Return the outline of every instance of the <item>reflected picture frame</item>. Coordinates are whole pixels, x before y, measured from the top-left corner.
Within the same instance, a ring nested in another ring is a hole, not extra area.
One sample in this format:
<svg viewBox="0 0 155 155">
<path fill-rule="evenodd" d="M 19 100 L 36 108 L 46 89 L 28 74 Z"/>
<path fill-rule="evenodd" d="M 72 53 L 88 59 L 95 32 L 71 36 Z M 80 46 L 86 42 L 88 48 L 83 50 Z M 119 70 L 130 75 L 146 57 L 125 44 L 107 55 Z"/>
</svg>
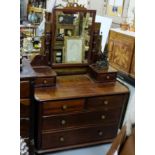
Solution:
<svg viewBox="0 0 155 155">
<path fill-rule="evenodd" d="M 64 52 L 63 57 L 63 63 L 81 63 L 83 62 L 84 52 L 84 39 L 82 37 L 76 36 L 70 36 L 72 37 L 65 36 L 64 41 L 64 49 L 63 54 Z"/>
</svg>

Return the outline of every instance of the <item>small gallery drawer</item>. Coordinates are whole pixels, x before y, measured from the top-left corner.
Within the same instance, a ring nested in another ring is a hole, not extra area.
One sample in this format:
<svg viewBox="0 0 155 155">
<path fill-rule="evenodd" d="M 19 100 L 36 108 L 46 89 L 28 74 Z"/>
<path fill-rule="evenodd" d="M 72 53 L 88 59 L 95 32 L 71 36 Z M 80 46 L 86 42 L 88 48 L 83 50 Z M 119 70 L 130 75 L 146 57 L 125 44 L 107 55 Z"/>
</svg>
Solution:
<svg viewBox="0 0 155 155">
<path fill-rule="evenodd" d="M 97 109 L 104 108 L 102 109 L 107 110 L 115 107 L 119 107 L 123 105 L 124 103 L 124 95 L 110 95 L 108 96 L 96 97 L 88 98 L 86 102 L 86 108 L 89 109 Z"/>
<path fill-rule="evenodd" d="M 20 98 L 29 98 L 30 96 L 30 82 L 28 81 L 20 81 Z"/>
<path fill-rule="evenodd" d="M 20 117 L 29 117 L 30 111 L 30 99 L 20 99 Z"/>
<path fill-rule="evenodd" d="M 57 101 L 43 102 L 43 114 L 44 116 L 48 115 L 52 115 L 58 113 L 70 112 L 75 111 L 79 111 L 83 109 L 84 108 L 84 104 L 85 100 L 83 99 L 77 99 L 75 100 L 69 100 Z"/>
<path fill-rule="evenodd" d="M 111 139 L 115 137 L 117 133 L 117 124 L 111 124 L 113 125 L 103 126 L 95 126 L 87 128 L 81 128 L 72 130 L 57 132 L 46 132 L 42 133 L 42 142 L 41 149 L 49 149 L 61 147 L 65 146 L 69 146 L 74 145 L 83 144 L 91 142 L 100 141 Z"/>
<path fill-rule="evenodd" d="M 68 128 L 84 126 L 88 125 L 97 124 L 114 123 L 119 122 L 119 120 L 121 113 L 121 108 L 117 108 L 107 111 L 97 111 L 78 113 L 66 115 L 52 116 L 46 116 L 42 118 L 42 130 L 46 131 L 51 130 L 64 129 Z"/>
<path fill-rule="evenodd" d="M 46 86 L 44 87 L 49 86 L 55 86 L 56 84 L 56 78 L 54 77 L 46 78 L 48 77 L 44 78 L 36 78 L 35 81 L 35 87 L 43 87 Z"/>
<path fill-rule="evenodd" d="M 109 73 L 107 74 L 100 74 L 99 77 L 98 75 L 96 80 L 98 81 L 105 82 L 115 82 L 116 80 L 117 73 Z"/>
<path fill-rule="evenodd" d="M 28 118 L 21 118 L 20 123 L 20 136 L 23 138 L 28 138 L 29 136 L 29 130 L 30 122 Z"/>
</svg>

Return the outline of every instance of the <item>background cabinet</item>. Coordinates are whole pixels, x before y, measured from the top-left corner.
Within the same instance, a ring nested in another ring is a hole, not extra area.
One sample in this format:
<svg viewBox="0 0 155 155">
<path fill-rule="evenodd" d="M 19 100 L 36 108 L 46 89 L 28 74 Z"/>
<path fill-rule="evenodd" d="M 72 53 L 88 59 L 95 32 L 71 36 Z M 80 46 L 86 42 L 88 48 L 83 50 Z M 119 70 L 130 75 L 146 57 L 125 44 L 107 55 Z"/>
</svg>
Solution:
<svg viewBox="0 0 155 155">
<path fill-rule="evenodd" d="M 127 35 L 119 32 L 116 32 L 112 30 L 110 31 L 108 47 L 109 55 L 109 62 L 111 66 L 112 66 L 122 73 L 127 75 L 133 78 L 135 77 L 135 68 L 134 70 L 135 64 L 135 45 L 135 38 L 132 36 Z"/>
</svg>

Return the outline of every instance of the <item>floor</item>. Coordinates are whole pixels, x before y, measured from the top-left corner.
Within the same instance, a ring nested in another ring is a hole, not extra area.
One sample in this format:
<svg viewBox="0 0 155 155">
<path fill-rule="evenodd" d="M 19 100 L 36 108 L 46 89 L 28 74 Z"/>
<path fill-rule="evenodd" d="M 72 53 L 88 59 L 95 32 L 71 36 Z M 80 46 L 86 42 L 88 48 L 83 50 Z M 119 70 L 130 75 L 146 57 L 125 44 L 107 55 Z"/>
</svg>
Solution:
<svg viewBox="0 0 155 155">
<path fill-rule="evenodd" d="M 90 147 L 85 148 L 77 149 L 66 151 L 56 153 L 46 154 L 49 155 L 106 155 L 106 154 L 109 149 L 111 145 L 112 144 L 104 144 L 106 145 L 102 145 Z"/>
<path fill-rule="evenodd" d="M 107 151 L 108 151 L 111 145 L 112 144 L 104 144 L 106 145 L 102 145 L 90 147 L 78 149 L 68 150 L 70 151 L 64 151 L 48 154 L 46 155 L 106 155 Z M 130 91 L 130 96 L 128 105 L 126 113 L 124 120 L 124 123 L 128 121 L 134 123 L 135 119 L 134 116 L 135 118 L 135 100 L 134 102 L 135 96 L 135 88 L 129 84 L 120 79 L 116 79 L 118 80 L 125 85 L 128 86 L 128 87 Z"/>
</svg>

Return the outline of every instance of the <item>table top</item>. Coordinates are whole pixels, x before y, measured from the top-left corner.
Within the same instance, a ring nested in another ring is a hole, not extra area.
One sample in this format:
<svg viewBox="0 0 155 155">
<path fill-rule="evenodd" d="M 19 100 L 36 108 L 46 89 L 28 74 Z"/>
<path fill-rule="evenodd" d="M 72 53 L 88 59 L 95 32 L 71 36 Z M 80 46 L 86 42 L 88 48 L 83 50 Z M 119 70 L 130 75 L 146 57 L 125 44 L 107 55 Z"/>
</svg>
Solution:
<svg viewBox="0 0 155 155">
<path fill-rule="evenodd" d="M 113 84 L 109 84 L 97 83 L 90 78 L 89 75 L 85 74 L 83 75 L 74 75 L 58 76 L 57 78 L 57 82 L 55 87 L 36 88 L 35 89 L 35 99 L 39 101 L 45 101 L 65 99 L 72 99 L 76 98 L 89 97 L 107 95 L 120 94 L 129 92 L 129 89 L 118 81 L 117 82 Z"/>
</svg>

